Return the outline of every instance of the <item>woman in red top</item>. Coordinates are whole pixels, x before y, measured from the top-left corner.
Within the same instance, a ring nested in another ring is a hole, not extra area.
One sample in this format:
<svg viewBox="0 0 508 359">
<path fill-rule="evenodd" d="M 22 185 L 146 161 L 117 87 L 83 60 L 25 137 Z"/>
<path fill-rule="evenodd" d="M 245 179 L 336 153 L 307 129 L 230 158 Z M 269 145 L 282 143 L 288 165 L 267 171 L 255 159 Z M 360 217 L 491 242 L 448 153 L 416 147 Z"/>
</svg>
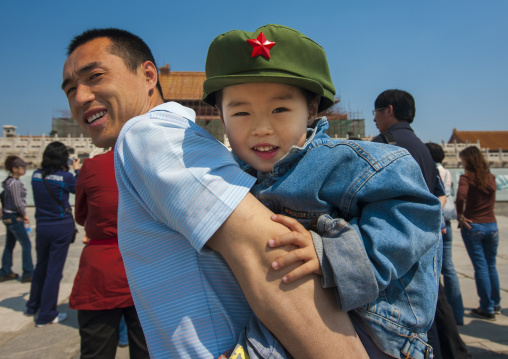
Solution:
<svg viewBox="0 0 508 359">
<path fill-rule="evenodd" d="M 496 258 L 499 239 L 498 228 L 494 212 L 496 185 L 495 177 L 490 173 L 488 165 L 478 148 L 471 145 L 459 153 L 465 173 L 460 177 L 456 201 L 457 216 L 463 239 L 467 250 L 474 267 L 477 292 L 480 298 L 480 307 L 471 310 L 471 314 L 482 319 L 495 320 L 495 314 L 500 312 L 500 287 L 496 263 Z"/>
<path fill-rule="evenodd" d="M 70 298 L 70 308 L 78 310 L 78 318 L 81 341 L 81 359 L 104 358 L 115 358 L 119 337 L 119 328 L 121 317 L 125 318 L 128 330 L 130 358 L 149 358 L 145 339 L 133 301 L 127 280 L 123 262 L 118 246 L 117 231 L 118 193 L 114 169 L 114 155 L 112 149 L 108 152 L 85 160 L 76 184 L 75 213 L 76 222 L 84 226 L 88 242 L 82 252 L 78 271 L 76 275 Z"/>
</svg>

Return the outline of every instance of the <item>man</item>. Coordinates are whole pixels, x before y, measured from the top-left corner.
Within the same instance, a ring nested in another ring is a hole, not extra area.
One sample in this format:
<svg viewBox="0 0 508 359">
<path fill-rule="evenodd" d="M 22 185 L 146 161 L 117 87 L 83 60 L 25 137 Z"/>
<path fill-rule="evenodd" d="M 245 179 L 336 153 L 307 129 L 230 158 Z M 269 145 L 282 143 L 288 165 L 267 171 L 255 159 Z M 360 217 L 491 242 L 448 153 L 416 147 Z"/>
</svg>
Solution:
<svg viewBox="0 0 508 359">
<path fill-rule="evenodd" d="M 282 286 L 281 279 L 287 271 L 274 271 L 270 264 L 286 251 L 267 249 L 268 240 L 289 231 L 284 227 L 270 220 L 271 213 L 247 192 L 255 180 L 240 170 L 227 150 L 193 122 L 194 112 L 175 103 L 164 104 L 154 59 L 147 45 L 136 36 L 119 29 L 88 30 L 71 41 L 64 66 L 62 88 L 67 96 L 73 117 L 91 137 L 96 146 L 105 147 L 115 146 L 115 166 L 119 192 L 119 243 L 134 300 L 147 341 L 151 357 L 214 358 L 231 352 L 242 329 L 247 323 L 252 309 L 294 357 L 366 357 L 363 349 L 347 315 L 337 310 L 333 293 L 323 291 L 317 277 Z"/>
<path fill-rule="evenodd" d="M 405 91 L 395 89 L 382 92 L 375 101 L 373 113 L 376 125 L 381 133 L 371 141 L 382 143 L 386 143 L 399 146 L 407 149 L 419 165 L 423 174 L 429 190 L 441 200 L 443 207 L 446 200 L 446 196 L 438 176 L 437 167 L 427 147 L 415 134 L 410 125 L 414 121 L 415 111 L 415 102 L 413 96 Z M 440 284 L 435 318 L 434 323 L 429 332 L 429 343 L 433 346 L 435 358 L 468 358 L 467 349 L 458 332 L 452 309 L 446 300 L 443 286 Z"/>
<path fill-rule="evenodd" d="M 380 133 L 371 141 L 382 143 L 395 144 L 408 150 L 419 165 L 422 171 L 429 190 L 432 192 L 436 183 L 437 173 L 436 167 L 428 150 L 424 144 L 415 134 L 410 125 L 413 121 L 415 114 L 415 104 L 413 96 L 407 92 L 399 90 L 386 90 L 378 96 L 375 102 L 374 116 L 374 121 Z"/>
</svg>

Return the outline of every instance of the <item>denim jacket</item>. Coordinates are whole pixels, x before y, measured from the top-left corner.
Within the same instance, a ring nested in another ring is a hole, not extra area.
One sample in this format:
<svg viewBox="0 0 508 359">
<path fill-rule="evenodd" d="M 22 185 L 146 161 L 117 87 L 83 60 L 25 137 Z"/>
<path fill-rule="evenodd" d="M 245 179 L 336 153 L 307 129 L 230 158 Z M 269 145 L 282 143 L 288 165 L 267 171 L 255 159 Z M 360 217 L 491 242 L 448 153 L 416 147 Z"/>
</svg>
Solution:
<svg viewBox="0 0 508 359">
<path fill-rule="evenodd" d="M 305 227 L 318 233 L 313 235 L 324 273 L 323 287 L 334 287 L 340 309 L 344 311 L 355 310 L 363 320 L 374 341 L 382 351 L 396 357 L 422 358 L 432 356 L 432 351 L 427 344 L 427 332 L 433 321 L 437 298 L 441 259 L 440 224 L 441 208 L 439 200 L 429 192 L 419 167 L 407 150 L 389 145 L 363 141 L 333 140 L 323 132 L 329 127 L 325 117 L 316 121 L 313 129 L 309 129 L 306 143 L 301 147 L 293 146 L 287 154 L 275 164 L 272 173 L 258 173 L 251 167 L 237 158 L 242 169 L 257 176 L 258 181 L 251 191 L 271 211 L 297 219 Z"/>
</svg>

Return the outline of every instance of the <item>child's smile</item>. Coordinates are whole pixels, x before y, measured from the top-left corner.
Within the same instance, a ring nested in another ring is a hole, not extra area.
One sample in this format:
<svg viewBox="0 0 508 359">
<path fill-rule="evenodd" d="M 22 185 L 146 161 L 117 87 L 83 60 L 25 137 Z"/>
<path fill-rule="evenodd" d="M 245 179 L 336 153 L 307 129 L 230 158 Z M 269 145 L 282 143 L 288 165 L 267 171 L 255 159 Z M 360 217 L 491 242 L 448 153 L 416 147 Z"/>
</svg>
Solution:
<svg viewBox="0 0 508 359">
<path fill-rule="evenodd" d="M 256 155 L 263 159 L 267 160 L 271 159 L 277 155 L 279 147 L 275 146 L 267 145 L 262 144 L 264 145 L 259 145 L 252 147 L 252 149 Z"/>
</svg>

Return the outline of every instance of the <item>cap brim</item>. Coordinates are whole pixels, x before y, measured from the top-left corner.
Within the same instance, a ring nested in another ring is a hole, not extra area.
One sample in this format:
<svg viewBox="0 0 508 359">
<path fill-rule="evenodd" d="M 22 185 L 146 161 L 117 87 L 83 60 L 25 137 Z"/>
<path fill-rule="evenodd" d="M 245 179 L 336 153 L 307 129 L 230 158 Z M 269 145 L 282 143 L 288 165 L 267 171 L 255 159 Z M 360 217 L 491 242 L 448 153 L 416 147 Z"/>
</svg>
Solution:
<svg viewBox="0 0 508 359">
<path fill-rule="evenodd" d="M 217 76 L 206 79 L 203 85 L 203 101 L 211 106 L 215 106 L 216 104 L 215 92 L 225 87 L 230 86 L 247 83 L 278 83 L 291 85 L 300 87 L 310 91 L 321 97 L 321 99 L 318 111 L 320 112 L 334 104 L 333 101 L 331 101 L 327 98 L 323 88 L 319 82 L 309 79 L 296 76 L 292 76 L 288 74 L 246 74 L 244 75 L 237 75 Z"/>
</svg>

